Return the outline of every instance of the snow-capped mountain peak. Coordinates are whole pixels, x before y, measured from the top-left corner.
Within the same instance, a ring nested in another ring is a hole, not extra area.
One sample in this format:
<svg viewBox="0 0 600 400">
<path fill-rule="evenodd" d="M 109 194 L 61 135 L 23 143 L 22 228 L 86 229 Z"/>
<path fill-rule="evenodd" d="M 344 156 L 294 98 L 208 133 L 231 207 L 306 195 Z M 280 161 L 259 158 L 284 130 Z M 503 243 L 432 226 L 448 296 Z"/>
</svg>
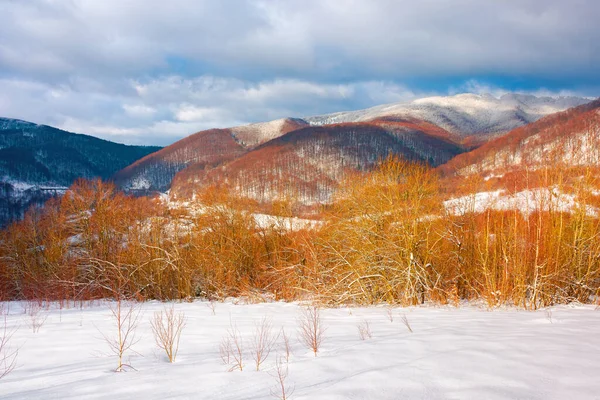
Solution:
<svg viewBox="0 0 600 400">
<path fill-rule="evenodd" d="M 507 132 L 515 128 L 537 120 L 541 117 L 589 102 L 591 99 L 576 97 L 538 97 L 531 95 L 518 94 L 512 93 L 497 97 L 490 94 L 478 94 L 464 93 L 451 96 L 438 96 L 422 98 L 407 102 L 388 104 L 362 110 L 336 113 L 306 118 L 305 120 L 314 125 L 322 125 L 334 123 L 367 121 L 383 117 L 409 118 L 420 119 L 435 124 L 451 132 L 461 136 L 480 135 L 491 135 Z"/>
</svg>

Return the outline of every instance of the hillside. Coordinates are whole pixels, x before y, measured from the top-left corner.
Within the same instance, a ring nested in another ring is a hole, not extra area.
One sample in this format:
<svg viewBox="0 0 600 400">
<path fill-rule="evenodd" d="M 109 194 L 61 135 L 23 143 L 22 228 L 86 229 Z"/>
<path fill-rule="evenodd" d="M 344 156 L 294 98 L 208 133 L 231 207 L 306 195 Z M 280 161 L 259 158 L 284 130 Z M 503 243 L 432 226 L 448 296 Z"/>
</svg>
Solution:
<svg viewBox="0 0 600 400">
<path fill-rule="evenodd" d="M 132 146 L 115 143 L 90 136 L 72 133 L 48 126 L 12 119 L 0 118 L 0 174 L 4 181 L 16 181 L 42 185 L 68 186 L 76 179 L 80 177 L 88 178 L 97 177 L 107 179 L 117 171 L 144 156 L 161 148 L 153 146 Z"/>
<path fill-rule="evenodd" d="M 0 224 L 20 216 L 25 209 L 34 204 L 38 204 L 70 184 L 78 178 L 92 178 L 97 177 L 108 179 L 117 171 L 146 155 L 161 148 L 152 146 L 132 146 L 115 143 L 90 136 L 72 133 L 48 126 L 14 119 L 0 118 Z"/>
<path fill-rule="evenodd" d="M 429 123 L 413 120 L 380 119 L 366 123 L 350 123 L 307 127 L 293 131 L 262 145 L 238 158 L 208 171 L 202 164 L 191 165 L 176 175 L 172 185 L 172 193 L 178 196 L 190 197 L 200 187 L 212 184 L 226 184 L 249 197 L 262 202 L 280 196 L 296 197 L 305 203 L 326 201 L 348 171 L 367 170 L 389 155 L 399 155 L 404 158 L 437 166 L 465 150 L 451 140 L 453 135 Z"/>
<path fill-rule="evenodd" d="M 566 166 L 595 166 L 600 162 L 600 100 L 596 100 L 587 104 L 547 116 L 531 124 L 515 129 L 503 136 L 495 139 L 472 151 L 458 156 L 439 168 L 447 175 L 452 174 L 467 175 L 477 173 L 481 173 L 487 176 L 501 175 L 507 172 L 528 168 L 533 169 L 541 166 L 562 164 Z"/>
<path fill-rule="evenodd" d="M 304 121 L 293 119 L 284 119 L 264 123 L 260 123 L 228 129 L 214 129 L 198 132 L 141 159 L 114 175 L 115 182 L 125 190 L 143 193 L 155 191 L 164 191 L 169 189 L 172 180 L 176 173 L 191 165 L 198 169 L 203 169 L 212 167 L 240 156 L 249 149 L 260 144 L 306 125 Z"/>
</svg>

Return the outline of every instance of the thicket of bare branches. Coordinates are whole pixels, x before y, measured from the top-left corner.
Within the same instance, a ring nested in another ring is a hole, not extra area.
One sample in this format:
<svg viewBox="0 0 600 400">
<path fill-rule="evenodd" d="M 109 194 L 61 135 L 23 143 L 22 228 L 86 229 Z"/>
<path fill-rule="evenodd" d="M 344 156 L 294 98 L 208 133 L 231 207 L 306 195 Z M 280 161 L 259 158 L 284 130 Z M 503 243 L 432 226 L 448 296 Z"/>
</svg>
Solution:
<svg viewBox="0 0 600 400">
<path fill-rule="evenodd" d="M 157 299 L 223 298 L 229 296 L 261 297 L 256 294 L 273 293 L 277 299 L 296 300 L 312 295 L 322 303 L 334 305 L 387 303 L 406 305 L 428 302 L 457 304 L 460 300 L 484 299 L 491 307 L 507 303 L 533 309 L 574 301 L 586 303 L 597 301 L 600 295 L 600 195 L 600 172 L 598 168 L 540 168 L 521 175 L 507 173 L 502 182 L 505 191 L 536 188 L 538 207 L 532 210 L 476 209 L 473 204 L 460 213 L 446 214 L 443 203 L 444 198 L 488 190 L 488 181 L 475 178 L 441 182 L 435 170 L 391 158 L 371 172 L 352 175 L 341 183 L 330 204 L 322 209 L 318 221 L 295 229 L 283 222 L 260 227 L 253 215 L 259 208 L 258 203 L 239 198 L 224 188 L 211 187 L 199 192 L 188 209 L 173 209 L 151 199 L 127 197 L 108 184 L 100 181 L 78 181 L 61 199 L 56 199 L 0 232 L 0 297 L 5 299 L 58 300 L 86 300 L 102 298 Z M 270 211 L 288 219 L 298 208 L 291 200 L 274 203 Z M 558 202 L 556 192 L 570 195 L 577 203 L 567 211 Z"/>
<path fill-rule="evenodd" d="M 158 347 L 165 351 L 169 361 L 171 363 L 175 362 L 179 347 L 180 338 L 186 323 L 185 314 L 182 312 L 175 312 L 175 308 L 173 304 L 172 306 L 163 310 L 155 312 L 152 320 L 151 321 L 151 326 L 155 341 Z"/>
</svg>

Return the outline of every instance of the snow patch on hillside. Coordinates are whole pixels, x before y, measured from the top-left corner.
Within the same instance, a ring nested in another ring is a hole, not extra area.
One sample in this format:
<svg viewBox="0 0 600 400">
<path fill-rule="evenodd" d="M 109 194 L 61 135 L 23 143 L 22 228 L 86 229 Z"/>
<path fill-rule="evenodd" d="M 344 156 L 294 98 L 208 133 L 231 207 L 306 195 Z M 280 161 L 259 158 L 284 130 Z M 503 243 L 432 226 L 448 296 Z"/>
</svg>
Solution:
<svg viewBox="0 0 600 400">
<path fill-rule="evenodd" d="M 581 206 L 587 215 L 596 217 L 600 214 L 598 208 L 580 204 L 575 196 L 571 194 L 562 193 L 556 188 L 537 188 L 522 191 L 512 194 L 506 194 L 505 190 L 501 190 L 486 192 L 481 192 L 445 201 L 444 206 L 448 213 L 455 215 L 462 215 L 471 212 L 479 213 L 489 210 L 497 210 L 501 211 L 516 210 L 526 215 L 539 210 L 546 211 L 573 212 Z"/>
<path fill-rule="evenodd" d="M 231 128 L 231 131 L 234 137 L 246 147 L 253 147 L 279 137 L 286 133 L 285 127 L 289 124 L 297 124 L 302 125 L 307 123 L 303 121 L 304 120 L 284 118 L 267 122 L 255 123 Z"/>
</svg>

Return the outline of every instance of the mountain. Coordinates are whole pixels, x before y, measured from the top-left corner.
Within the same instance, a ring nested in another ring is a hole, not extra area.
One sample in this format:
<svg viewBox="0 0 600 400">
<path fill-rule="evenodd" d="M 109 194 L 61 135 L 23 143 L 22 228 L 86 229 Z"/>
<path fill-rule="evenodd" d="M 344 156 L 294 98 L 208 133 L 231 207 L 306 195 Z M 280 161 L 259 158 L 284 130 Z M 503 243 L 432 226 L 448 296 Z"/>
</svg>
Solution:
<svg viewBox="0 0 600 400">
<path fill-rule="evenodd" d="M 178 197 L 191 197 L 197 188 L 208 185 L 226 184 L 250 198 L 263 202 L 271 200 L 276 197 L 293 197 L 305 203 L 328 201 L 338 182 L 350 171 L 367 170 L 390 155 L 399 155 L 407 159 L 428 163 L 435 166 L 444 163 L 456 155 L 463 152 L 463 148 L 452 140 L 453 135 L 438 127 L 427 122 L 415 120 L 395 120 L 390 118 L 358 123 L 349 123 L 320 126 L 309 126 L 292 131 L 265 143 L 240 156 L 213 169 L 206 169 L 202 164 L 194 164 L 179 172 L 173 179 L 171 193 Z"/>
<path fill-rule="evenodd" d="M 271 139 L 276 138 L 288 132 L 309 125 L 302 120 L 287 118 L 264 123 L 260 123 L 226 129 L 214 129 L 198 132 L 141 159 L 114 175 L 114 180 L 118 185 L 126 190 L 141 193 L 156 191 L 166 191 L 170 187 L 173 177 L 180 171 L 191 165 L 198 169 L 212 168 L 224 162 L 232 160 L 244 154 L 251 149 Z"/>
<path fill-rule="evenodd" d="M 563 165 L 568 167 L 581 166 L 600 166 L 600 99 L 583 105 L 547 116 L 525 126 L 517 128 L 505 135 L 490 141 L 473 151 L 459 155 L 439 168 L 447 175 L 455 174 L 460 175 L 479 173 L 489 176 L 500 176 L 507 172 L 528 168 L 533 169 L 547 165 Z"/>
<path fill-rule="evenodd" d="M 160 147 L 132 146 L 115 143 L 90 136 L 72 133 L 48 126 L 15 119 L 0 118 L 0 224 L 20 216 L 24 210 L 33 204 L 38 204 L 67 187 L 78 178 L 90 178 L 97 177 L 108 179 L 116 172 L 144 156 L 160 149 Z"/>
<path fill-rule="evenodd" d="M 138 161 L 116 174 L 113 179 L 125 190 L 143 193 L 172 189 L 175 194 L 190 195 L 196 186 L 212 183 L 228 183 L 254 197 L 262 199 L 268 197 L 273 189 L 280 193 L 286 185 L 312 199 L 320 199 L 330 193 L 332 186 L 347 170 L 369 168 L 379 159 L 391 153 L 437 166 L 446 162 L 456 155 L 478 146 L 493 137 L 534 121 L 546 115 L 589 102 L 589 99 L 573 97 L 537 97 L 529 95 L 508 94 L 499 98 L 489 95 L 460 94 L 455 96 L 424 98 L 410 102 L 384 105 L 363 110 L 296 119 L 290 118 L 226 129 L 214 129 L 196 133 Z"/>
<path fill-rule="evenodd" d="M 389 104 L 358 111 L 341 112 L 319 116 L 304 118 L 310 123 L 316 125 L 323 125 L 335 123 L 367 121 L 383 117 L 414 118 L 426 121 L 436 125 L 448 131 L 464 137 L 473 135 L 484 136 L 495 135 L 507 132 L 515 128 L 535 121 L 544 116 L 587 103 L 589 99 L 577 97 L 537 97 L 532 95 L 512 94 L 506 94 L 498 98 L 488 94 L 481 95 L 471 94 L 460 94 L 454 96 L 421 98 L 410 102 Z"/>
</svg>

